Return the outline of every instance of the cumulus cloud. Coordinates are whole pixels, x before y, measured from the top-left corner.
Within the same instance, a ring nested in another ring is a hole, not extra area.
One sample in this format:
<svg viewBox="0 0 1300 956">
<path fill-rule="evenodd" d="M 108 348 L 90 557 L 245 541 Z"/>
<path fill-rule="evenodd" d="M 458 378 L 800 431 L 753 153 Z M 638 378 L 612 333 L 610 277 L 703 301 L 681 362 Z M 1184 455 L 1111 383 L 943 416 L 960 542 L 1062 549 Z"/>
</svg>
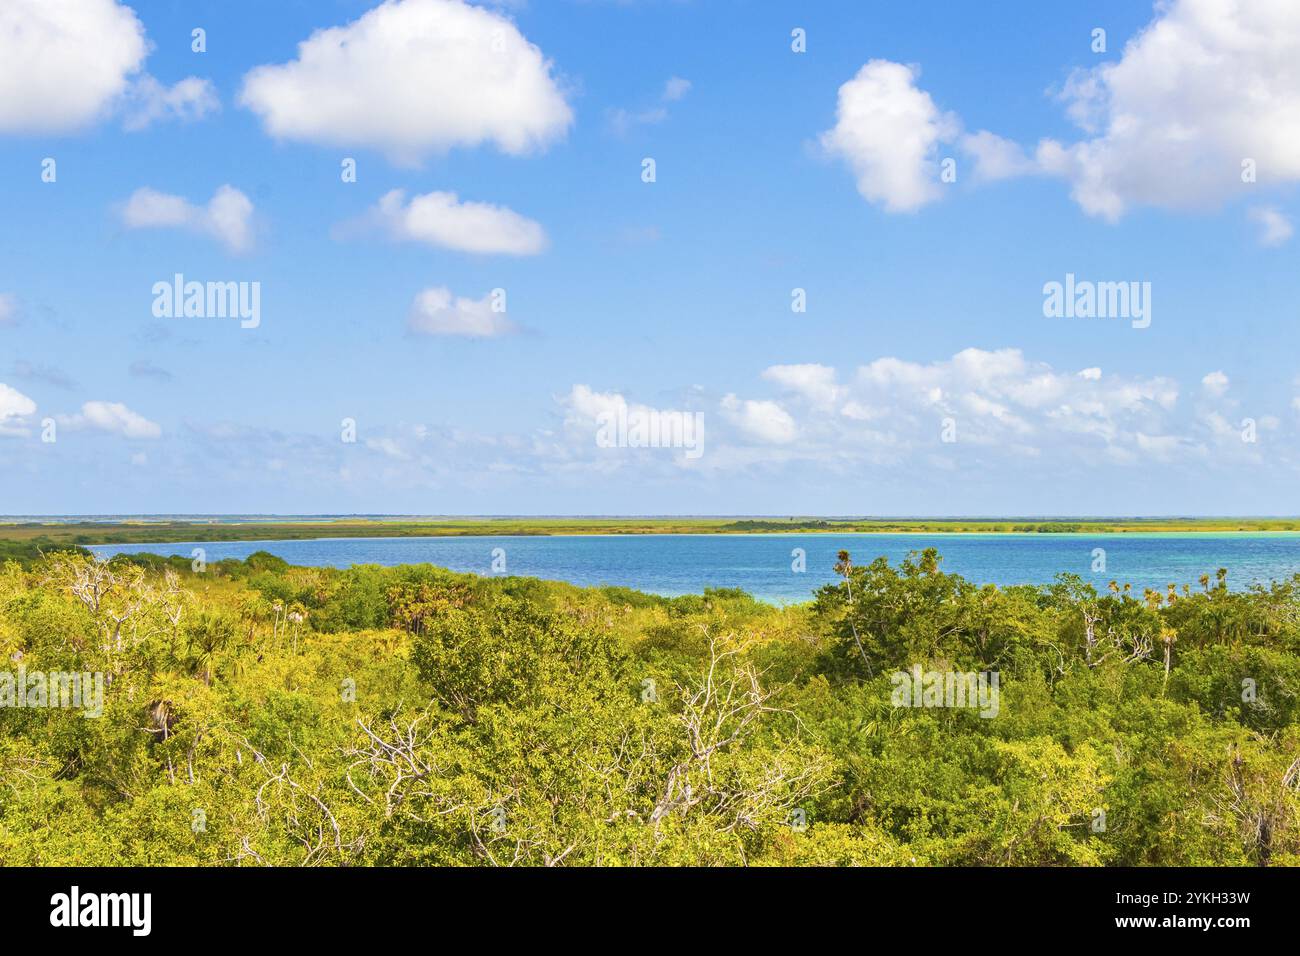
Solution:
<svg viewBox="0 0 1300 956">
<path fill-rule="evenodd" d="M 537 436 L 545 440 L 534 443 L 534 450 L 550 467 L 611 471 L 628 462 L 629 458 L 598 453 L 596 449 L 622 448 L 637 449 L 675 449 L 682 453 L 656 458 L 659 465 L 675 469 L 696 464 L 704 453 L 705 413 L 685 408 L 659 408 L 627 400 L 620 392 L 600 392 L 585 384 L 575 384 L 568 394 L 558 398 L 565 411 L 563 436 L 568 442 L 551 440 L 551 434 Z"/>
<path fill-rule="evenodd" d="M 507 335 L 517 330 L 515 324 L 508 319 L 504 312 L 496 309 L 492 292 L 477 300 L 454 296 L 446 287 L 434 287 L 421 291 L 415 298 L 408 320 L 408 327 L 412 332 L 425 335 L 476 338 L 493 338 Z"/>
<path fill-rule="evenodd" d="M 121 112 L 125 128 L 136 131 L 162 119 L 195 120 L 213 112 L 219 105 L 211 82 L 190 76 L 169 87 L 141 70 L 151 48 L 143 26 L 131 8 L 118 0 L 6 0 L 0 7 L 0 132 L 51 134 L 73 132 Z"/>
<path fill-rule="evenodd" d="M 943 153 L 961 153 L 975 182 L 1045 174 L 1067 181 L 1073 198 L 1086 214 L 1114 222 L 1138 204 L 1178 210 L 1208 210 L 1249 189 L 1300 182 L 1300 68 L 1300 7 L 1289 0 L 1161 0 L 1150 23 L 1125 45 L 1121 58 L 1072 73 L 1057 94 L 1067 114 L 1084 135 L 1079 140 L 1044 138 L 1031 150 L 989 131 L 965 132 L 957 115 L 939 109 L 930 93 L 919 87 L 916 67 L 873 59 L 840 88 L 836 126 L 820 138 L 825 151 L 846 161 L 855 172 L 861 195 L 891 212 L 913 212 L 943 195 L 938 168 Z M 1266 246 L 1284 243 L 1293 233 L 1291 221 L 1274 207 L 1260 206 L 1250 211 Z"/>
<path fill-rule="evenodd" d="M 584 384 L 574 384 L 565 400 L 577 417 L 594 423 L 603 416 L 615 415 L 621 410 L 626 410 L 634 407 L 645 408 L 649 406 L 631 406 L 621 393 L 613 392 L 599 392 Z"/>
<path fill-rule="evenodd" d="M 0 435 L 26 435 L 26 418 L 35 413 L 37 406 L 33 400 L 4 383 L 0 383 Z"/>
<path fill-rule="evenodd" d="M 721 401 L 720 406 L 724 416 L 749 437 L 765 443 L 782 444 L 794 441 L 797 432 L 794 420 L 784 408 L 774 401 L 762 400 L 743 400 L 732 394 L 727 394 Z"/>
<path fill-rule="evenodd" d="M 1201 381 L 1202 386 L 1208 394 L 1215 397 L 1219 397 L 1225 394 L 1229 386 L 1229 378 L 1221 371 L 1216 370 L 1209 373 L 1204 376 Z"/>
<path fill-rule="evenodd" d="M 1040 173 L 1038 163 L 1018 144 L 988 131 L 982 130 L 973 134 L 964 134 L 959 141 L 960 147 L 973 163 L 972 177 L 978 181 L 992 181 Z"/>
<path fill-rule="evenodd" d="M 1170 0 L 1157 5 L 1157 17 L 1126 45 L 1121 59 L 1072 74 L 1061 94 L 1070 115 L 1090 138 L 1068 145 L 1050 139 L 1039 145 L 1038 158 L 1043 167 L 1070 180 L 1074 198 L 1088 214 L 1114 221 L 1136 204 L 1178 209 L 1209 208 L 1242 189 L 1242 162 L 1253 161 L 1261 184 L 1300 180 L 1300 68 L 1300 7 L 1289 0 Z"/>
<path fill-rule="evenodd" d="M 507 154 L 518 155 L 542 149 L 565 134 L 574 117 L 555 79 L 550 61 L 502 14 L 456 0 L 389 0 L 345 26 L 319 30 L 298 45 L 298 58 L 285 64 L 259 66 L 246 74 L 239 102 L 259 115 L 267 132 L 274 137 L 340 146 L 368 146 L 382 150 L 398 163 L 414 164 L 430 153 L 442 153 L 454 147 L 491 143 Z"/>
<path fill-rule="evenodd" d="M 827 154 L 844 160 L 856 174 L 859 194 L 893 213 L 912 212 L 942 197 L 940 148 L 950 146 L 970 163 L 972 180 L 992 181 L 1039 172 L 1038 165 L 1018 144 L 985 130 L 967 133 L 957 114 L 939 109 L 929 93 L 918 86 L 919 68 L 885 60 L 871 60 L 839 89 L 835 127 L 821 135 L 820 144 Z"/>
<path fill-rule="evenodd" d="M 147 187 L 136 190 L 120 210 L 121 219 L 126 228 L 181 228 L 216 239 L 231 252 L 237 254 L 250 251 L 253 237 L 253 204 L 244 193 L 230 185 L 222 185 L 206 206 L 198 206 L 179 196 L 163 193 Z"/>
<path fill-rule="evenodd" d="M 871 60 L 839 88 L 836 125 L 820 137 L 825 151 L 846 161 L 857 176 L 857 187 L 862 196 L 892 212 L 911 212 L 939 198 L 940 192 L 938 149 L 941 143 L 955 139 L 961 126 L 954 115 L 940 111 L 928 93 L 917 86 L 918 69 L 885 60 Z"/>
<path fill-rule="evenodd" d="M 832 367 L 820 365 L 771 366 L 761 376 L 782 388 L 790 403 L 781 409 L 788 419 L 773 434 L 799 435 L 795 453 L 830 462 L 856 457 L 897 462 L 920 452 L 937 450 L 943 420 L 953 419 L 959 438 L 956 447 L 999 448 L 1010 455 L 1037 456 L 1051 449 L 1071 455 L 1083 450 L 1123 460 L 1145 449 L 1137 435 L 1158 436 L 1166 433 L 1177 405 L 1178 387 L 1172 379 L 1107 376 L 1097 367 L 1068 372 L 1029 359 L 1017 349 L 984 350 L 971 347 L 945 360 L 923 363 L 887 356 L 872 360 L 843 377 Z"/>
<path fill-rule="evenodd" d="M 1274 207 L 1255 207 L 1250 210 L 1250 218 L 1260 226 L 1259 242 L 1265 246 L 1278 246 L 1290 239 L 1293 234 L 1293 226 L 1290 220 Z"/>
<path fill-rule="evenodd" d="M 220 103 L 213 85 L 210 81 L 191 76 L 184 79 L 170 87 L 166 87 L 151 76 L 145 76 L 131 86 L 127 96 L 126 114 L 123 125 L 129 131 L 141 130 L 158 121 L 171 119 L 186 122 L 196 121 L 220 109 Z"/>
<path fill-rule="evenodd" d="M 442 489 L 571 488 L 576 502 L 588 501 L 594 486 L 624 488 L 634 497 L 652 493 L 655 487 L 719 489 L 719 508 L 765 474 L 787 490 L 845 488 L 840 509 L 852 512 L 854 495 L 878 502 L 895 489 L 918 490 L 965 510 L 988 505 L 983 489 L 1012 487 L 1020 496 L 1044 487 L 1035 510 L 1053 514 L 1057 495 L 1097 493 L 1095 508 L 1105 508 L 1106 490 L 1122 486 L 1127 494 L 1150 493 L 1143 508 L 1157 507 L 1182 476 L 1193 475 L 1196 487 L 1235 481 L 1244 466 L 1265 460 L 1280 482 L 1293 481 L 1300 464 L 1294 453 L 1300 418 L 1288 411 L 1285 422 L 1259 406 L 1239 414 L 1227 396 L 1214 401 L 1199 386 L 1200 375 L 1189 379 L 1190 401 L 1181 400 L 1179 384 L 1170 378 L 1118 374 L 1093 366 L 1054 367 L 1013 349 L 971 349 L 931 361 L 870 354 L 858 365 L 787 364 L 755 371 L 752 384 L 719 397 L 698 386 L 683 389 L 677 398 L 640 405 L 630 393 L 577 384 L 555 398 L 555 406 L 531 409 L 542 416 L 509 432 L 483 432 L 436 423 L 368 426 L 364 455 L 341 457 L 337 443 L 319 435 L 295 435 L 264 427 L 187 425 L 179 439 L 199 441 L 203 459 L 230 477 L 283 472 L 286 488 L 354 486 L 412 490 L 415 496 Z M 639 422 L 693 422 L 704 415 L 689 444 L 633 442 L 631 426 Z M 602 441 L 601 422 L 627 422 L 628 454 L 612 454 Z M 1245 442 L 1247 413 L 1257 422 L 1259 442 Z M 943 441 L 946 418 L 955 420 L 955 444 Z M 1015 498 L 1004 498 L 997 511 L 1015 510 Z"/>
<path fill-rule="evenodd" d="M 825 407 L 833 405 L 842 392 L 841 387 L 835 383 L 836 373 L 834 368 L 818 364 L 773 365 L 762 372 L 764 378 L 774 382 L 787 391 L 803 396 L 816 405 Z"/>
<path fill-rule="evenodd" d="M 6 0 L 0 6 L 0 132 L 53 133 L 75 130 L 104 117 L 126 90 L 132 76 L 139 71 L 148 53 L 144 28 L 132 10 L 114 0 Z"/>
<path fill-rule="evenodd" d="M 546 249 L 548 237 L 540 224 L 505 207 L 481 202 L 460 201 L 455 192 L 435 192 L 414 196 L 407 203 L 405 191 L 393 190 L 382 197 L 377 205 L 357 226 L 376 225 L 394 240 L 421 242 L 440 247 L 479 254 L 535 255 Z M 335 232 L 343 236 L 354 230 L 350 225 Z"/>
<path fill-rule="evenodd" d="M 161 437 L 162 431 L 160 426 L 133 411 L 123 404 L 100 401 L 88 401 L 82 405 L 80 413 L 69 416 L 59 416 L 57 420 L 62 427 L 73 429 L 92 429 L 133 439 L 156 439 Z"/>
</svg>

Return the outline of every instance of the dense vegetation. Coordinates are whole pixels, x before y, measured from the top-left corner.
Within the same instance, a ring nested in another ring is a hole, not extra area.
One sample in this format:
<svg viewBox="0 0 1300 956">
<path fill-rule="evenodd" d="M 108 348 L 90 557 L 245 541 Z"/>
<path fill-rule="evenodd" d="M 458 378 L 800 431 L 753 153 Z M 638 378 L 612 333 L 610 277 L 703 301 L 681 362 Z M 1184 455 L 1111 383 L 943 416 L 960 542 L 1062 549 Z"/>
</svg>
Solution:
<svg viewBox="0 0 1300 956">
<path fill-rule="evenodd" d="M 70 551 L 85 555 L 91 554 L 87 550 L 78 546 L 61 543 L 44 536 L 37 536 L 32 538 L 17 540 L 7 540 L 0 537 L 0 564 L 10 561 L 15 561 L 25 567 L 29 567 L 49 553 L 56 551 Z"/>
<path fill-rule="evenodd" d="M 945 572 L 931 550 L 900 565 L 839 563 L 841 580 L 804 606 L 777 610 L 732 590 L 667 600 L 617 588 L 591 590 L 532 579 L 462 576 L 428 566 L 296 569 L 265 553 L 192 571 L 188 562 L 147 556 L 101 563 L 66 552 L 0 570 L 0 668 L 104 673 L 107 684 L 101 718 L 68 709 L 0 707 L 0 864 L 488 865 L 747 864 L 776 865 L 1294 865 L 1300 861 L 1300 579 L 1245 593 L 1227 590 L 1224 573 L 1162 595 L 1062 576 L 1052 587 L 978 587 Z M 894 707 L 892 673 L 920 664 L 925 670 L 998 673 L 1001 699 L 996 718 L 960 707 Z"/>
</svg>

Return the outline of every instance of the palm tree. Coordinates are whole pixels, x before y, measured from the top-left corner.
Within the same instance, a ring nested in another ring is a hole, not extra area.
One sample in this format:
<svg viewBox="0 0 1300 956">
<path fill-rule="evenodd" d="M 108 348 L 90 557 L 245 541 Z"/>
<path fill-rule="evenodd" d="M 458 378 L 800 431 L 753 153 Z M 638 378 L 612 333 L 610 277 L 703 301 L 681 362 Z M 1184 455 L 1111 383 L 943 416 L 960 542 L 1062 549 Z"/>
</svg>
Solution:
<svg viewBox="0 0 1300 956">
<path fill-rule="evenodd" d="M 203 612 L 199 614 L 187 630 L 187 650 L 190 664 L 194 671 L 198 672 L 206 685 L 211 685 L 217 663 L 222 654 L 227 650 L 233 640 L 235 631 L 233 625 L 227 618 Z"/>
</svg>

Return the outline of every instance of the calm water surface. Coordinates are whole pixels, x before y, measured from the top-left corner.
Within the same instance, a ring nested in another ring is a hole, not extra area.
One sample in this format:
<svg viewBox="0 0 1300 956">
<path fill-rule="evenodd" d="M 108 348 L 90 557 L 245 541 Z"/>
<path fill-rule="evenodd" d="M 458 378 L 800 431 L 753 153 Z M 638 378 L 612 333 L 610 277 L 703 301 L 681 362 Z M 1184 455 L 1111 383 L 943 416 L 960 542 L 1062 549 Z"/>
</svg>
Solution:
<svg viewBox="0 0 1300 956">
<path fill-rule="evenodd" d="M 838 550 L 848 550 L 859 565 L 884 554 L 895 563 L 911 552 L 935 546 L 943 557 L 943 568 L 981 584 L 1049 583 L 1059 572 L 1073 572 L 1103 588 L 1111 579 L 1163 590 L 1171 582 L 1197 584 L 1198 576 L 1226 566 L 1231 588 L 1284 579 L 1300 572 L 1300 532 L 1244 532 L 1240 533 L 1018 534 L 753 534 L 494 536 L 406 538 L 355 538 L 244 542 L 194 542 L 163 544 L 92 546 L 101 555 L 147 552 L 190 556 L 194 548 L 204 548 L 209 562 L 266 550 L 295 565 L 344 567 L 368 563 L 386 565 L 429 563 L 461 572 L 490 573 L 493 549 L 504 549 L 508 574 L 560 580 L 583 586 L 619 585 L 668 596 L 700 592 L 707 587 L 739 587 L 762 599 L 780 603 L 808 600 L 816 588 L 835 579 L 833 568 Z M 800 547 L 806 554 L 806 573 L 794 573 L 792 551 Z M 1095 548 L 1105 549 L 1106 572 L 1092 573 Z"/>
</svg>

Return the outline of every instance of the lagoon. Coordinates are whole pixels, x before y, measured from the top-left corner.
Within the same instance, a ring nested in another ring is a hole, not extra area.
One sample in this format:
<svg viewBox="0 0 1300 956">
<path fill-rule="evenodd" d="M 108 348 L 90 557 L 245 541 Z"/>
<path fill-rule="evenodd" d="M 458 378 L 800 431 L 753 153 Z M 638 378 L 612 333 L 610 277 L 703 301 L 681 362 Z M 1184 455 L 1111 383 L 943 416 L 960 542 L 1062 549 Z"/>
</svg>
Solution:
<svg viewBox="0 0 1300 956">
<path fill-rule="evenodd" d="M 201 547 L 208 563 L 265 550 L 295 565 L 344 567 L 368 563 L 386 565 L 429 563 L 462 572 L 492 575 L 495 548 L 504 551 L 505 573 L 564 581 L 583 586 L 617 585 L 668 596 L 702 592 L 705 588 L 738 587 L 765 601 L 782 604 L 809 600 L 817 588 L 836 579 L 833 570 L 838 550 L 849 550 L 856 565 L 883 555 L 895 563 L 911 552 L 935 546 L 943 557 L 942 567 L 980 584 L 1046 584 L 1062 571 L 1077 574 L 1102 590 L 1111 579 L 1132 584 L 1137 593 L 1148 587 L 1164 590 L 1170 582 L 1199 589 L 1198 577 L 1227 567 L 1229 587 L 1239 589 L 1300 574 L 1300 532 L 1181 532 L 1175 533 L 1075 534 L 866 533 L 688 534 L 327 538 L 304 540 L 208 542 L 90 546 L 90 550 L 102 556 L 148 552 L 189 557 Z M 1093 572 L 1096 548 L 1105 550 L 1105 571 Z M 804 550 L 806 570 L 797 573 L 795 548 Z"/>
</svg>

